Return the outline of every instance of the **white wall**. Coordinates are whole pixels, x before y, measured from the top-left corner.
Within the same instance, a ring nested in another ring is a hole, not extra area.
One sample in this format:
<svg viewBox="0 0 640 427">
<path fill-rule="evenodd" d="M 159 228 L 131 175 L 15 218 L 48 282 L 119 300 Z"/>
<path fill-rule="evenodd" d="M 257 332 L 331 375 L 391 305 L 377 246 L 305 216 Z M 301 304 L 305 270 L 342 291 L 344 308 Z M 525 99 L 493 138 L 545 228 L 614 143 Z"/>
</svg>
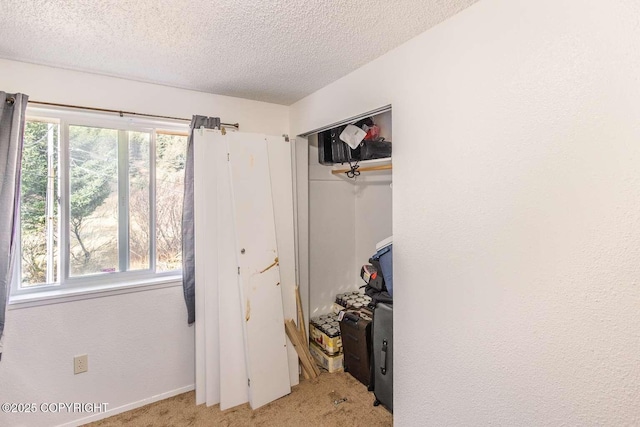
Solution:
<svg viewBox="0 0 640 427">
<path fill-rule="evenodd" d="M 377 182 L 355 185 L 355 222 L 354 226 L 355 244 L 355 259 L 356 263 L 354 273 L 358 286 L 365 285 L 360 276 L 360 269 L 376 251 L 376 243 L 392 235 L 392 189 L 389 181 Z"/>
<path fill-rule="evenodd" d="M 395 422 L 399 425 L 634 425 L 640 423 L 640 339 L 640 191 L 640 84 L 640 28 L 637 23 L 640 7 L 636 1 L 553 0 L 484 0 L 291 107 L 292 129 L 297 134 L 391 103 L 393 107 L 393 196 L 395 331 Z"/>
<path fill-rule="evenodd" d="M 169 395 L 190 390 L 194 382 L 194 352 L 193 329 L 186 325 L 186 312 L 180 287 L 176 287 L 7 311 L 5 348 L 0 366 L 0 402 L 36 403 L 75 402 L 106 402 L 108 410 L 130 409 L 140 402 L 164 394 Z M 38 410 L 35 414 L 0 414 L 0 424 L 10 426 L 51 426 L 87 417 L 94 414 L 68 413 L 48 414 Z M 73 375 L 73 357 L 80 354 L 89 354 L 89 369 L 86 374 Z"/>
<path fill-rule="evenodd" d="M 194 114 L 220 117 L 224 123 L 240 123 L 240 130 L 244 132 L 255 132 L 277 135 L 288 133 L 288 107 L 279 105 L 193 91 L 111 77 L 0 59 L 0 90 L 7 92 L 20 92 L 29 95 L 31 100 L 129 111 L 190 119 Z"/>
<path fill-rule="evenodd" d="M 355 187 L 355 249 L 356 267 L 355 272 L 357 285 L 361 287 L 364 283 L 360 277 L 360 269 L 375 252 L 375 244 L 392 235 L 392 173 L 388 170 L 363 172 L 357 179 Z M 374 122 L 380 127 L 380 136 L 393 143 L 392 126 L 392 112 L 390 111 L 374 116 Z"/>
<path fill-rule="evenodd" d="M 7 313 L 3 359 L 0 363 L 0 402 L 108 402 L 108 409 L 117 411 L 190 389 L 194 382 L 194 345 L 193 328 L 187 327 L 185 306 L 181 287 L 177 283 L 175 287 L 31 308 L 10 309 Z M 23 63 L 0 60 L 0 90 L 27 93 L 33 100 L 83 105 L 189 118 L 194 114 L 220 116 L 224 122 L 239 122 L 241 130 L 278 135 L 288 132 L 288 107 L 214 95 Z M 80 419 L 89 414 L 27 414 L 19 416 L 0 413 L 0 425 L 50 426 Z M 73 375 L 73 355 L 89 353 L 89 370 L 87 374 Z"/>
<path fill-rule="evenodd" d="M 392 207 L 391 174 L 387 171 L 364 173 L 355 181 L 331 173 L 332 167 L 318 164 L 318 154 L 317 135 L 309 136 L 308 158 L 303 163 L 298 159 L 297 169 L 301 169 L 308 166 L 308 175 L 298 179 L 297 188 L 308 185 L 309 224 L 309 312 L 311 317 L 330 312 L 337 293 L 358 290 L 364 283 L 360 277 L 360 269 L 375 252 L 376 243 L 392 235 Z M 391 130 L 390 113 L 382 115 L 384 135 L 390 139 Z M 298 196 L 306 201 L 308 196 Z"/>
<path fill-rule="evenodd" d="M 356 265 L 355 254 L 354 224 L 355 214 L 354 191 L 350 184 L 336 181 L 309 181 L 309 188 L 309 273 L 310 317 L 329 312 L 337 293 L 349 291 L 356 289 L 353 271 Z"/>
<path fill-rule="evenodd" d="M 309 139 L 308 159 L 304 160 L 308 167 L 308 182 L 298 182 L 298 186 L 308 185 L 309 226 L 309 317 L 329 312 L 337 293 L 356 290 L 353 272 L 356 263 L 355 256 L 354 223 L 355 219 L 355 202 L 353 185 L 331 174 L 331 167 L 320 165 L 318 159 L 317 135 L 311 135 Z M 298 168 L 304 166 L 299 163 Z"/>
</svg>

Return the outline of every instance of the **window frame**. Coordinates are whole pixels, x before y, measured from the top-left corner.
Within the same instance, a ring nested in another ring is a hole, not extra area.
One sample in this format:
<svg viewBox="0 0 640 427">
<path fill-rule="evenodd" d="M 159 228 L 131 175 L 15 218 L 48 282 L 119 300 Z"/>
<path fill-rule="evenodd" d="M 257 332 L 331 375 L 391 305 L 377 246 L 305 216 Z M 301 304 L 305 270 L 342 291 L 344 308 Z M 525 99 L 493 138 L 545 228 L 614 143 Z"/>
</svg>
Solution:
<svg viewBox="0 0 640 427">
<path fill-rule="evenodd" d="M 156 272 L 157 216 L 156 146 L 157 134 L 188 135 L 189 125 L 182 121 L 167 119 L 160 120 L 134 117 L 121 117 L 106 113 L 99 113 L 61 108 L 27 107 L 26 121 L 54 122 L 59 125 L 58 158 L 58 188 L 59 196 L 57 233 L 58 262 L 57 275 L 54 283 L 35 284 L 27 287 L 21 287 L 22 276 L 21 217 L 18 222 L 17 243 L 13 278 L 11 285 L 11 296 L 20 297 L 40 294 L 63 293 L 84 290 L 91 292 L 102 289 L 147 283 L 151 285 L 155 285 L 154 278 L 163 283 L 170 279 L 181 280 L 182 270 Z M 126 234 L 125 252 L 128 261 L 130 255 L 129 208 L 129 131 L 149 133 L 149 268 L 144 270 L 122 271 L 88 274 L 80 276 L 70 276 L 70 169 L 69 126 L 82 126 L 111 129 L 118 131 L 118 200 L 119 212 L 123 202 L 122 188 L 126 187 L 126 214 L 118 213 L 118 252 L 119 266 L 123 266 L 121 238 Z M 121 138 L 124 133 L 127 137 L 125 141 Z M 120 166 L 127 162 L 126 169 Z"/>
</svg>

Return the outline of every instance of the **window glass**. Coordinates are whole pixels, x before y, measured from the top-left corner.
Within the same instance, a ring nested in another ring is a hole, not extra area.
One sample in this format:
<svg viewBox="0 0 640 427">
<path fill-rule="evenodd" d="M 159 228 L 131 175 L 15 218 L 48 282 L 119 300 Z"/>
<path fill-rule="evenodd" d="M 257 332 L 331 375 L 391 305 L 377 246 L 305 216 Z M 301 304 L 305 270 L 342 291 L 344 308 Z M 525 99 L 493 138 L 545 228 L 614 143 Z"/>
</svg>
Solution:
<svg viewBox="0 0 640 427">
<path fill-rule="evenodd" d="M 57 273 L 58 199 L 57 195 L 58 181 L 57 177 L 58 167 L 58 140 L 59 130 L 57 124 L 37 121 L 29 121 L 25 125 L 21 182 L 21 219 L 20 223 L 21 241 L 21 266 L 22 274 L 21 287 L 26 287 L 38 284 L 55 282 L 57 278 Z"/>
<path fill-rule="evenodd" d="M 165 271 L 180 270 L 182 266 L 182 230 L 181 226 L 184 191 L 184 170 L 186 162 L 186 154 L 187 136 L 158 133 L 156 141 L 156 213 L 157 217 L 156 234 L 156 271 Z"/>
<path fill-rule="evenodd" d="M 69 275 L 74 276 L 98 273 L 119 272 L 118 239 L 118 130 L 71 125 L 69 129 L 69 159 L 70 209 L 69 222 L 70 256 Z"/>
<path fill-rule="evenodd" d="M 150 134 L 142 132 L 129 132 L 129 270 L 145 270 L 150 268 L 150 159 Z"/>
<path fill-rule="evenodd" d="M 38 119 L 29 117 L 25 125 L 22 166 L 19 241 L 21 257 L 13 290 L 27 293 L 50 289 L 50 287 L 96 286 L 153 277 L 157 273 L 180 272 L 182 265 L 181 224 L 187 137 L 180 130 L 156 132 L 144 123 L 127 122 L 120 129 L 111 117 L 88 117 L 44 112 Z M 108 279 L 95 277 L 110 274 Z"/>
</svg>

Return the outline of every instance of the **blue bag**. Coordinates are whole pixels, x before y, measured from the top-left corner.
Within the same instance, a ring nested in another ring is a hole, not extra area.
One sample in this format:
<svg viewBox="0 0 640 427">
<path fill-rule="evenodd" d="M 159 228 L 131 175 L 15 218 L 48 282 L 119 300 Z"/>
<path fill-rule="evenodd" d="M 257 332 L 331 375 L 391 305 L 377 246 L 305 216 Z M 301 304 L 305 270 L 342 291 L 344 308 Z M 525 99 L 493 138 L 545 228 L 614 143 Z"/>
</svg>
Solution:
<svg viewBox="0 0 640 427">
<path fill-rule="evenodd" d="M 393 297 L 393 267 L 392 244 L 387 246 L 386 246 L 377 251 L 375 255 L 371 258 L 378 261 L 380 265 L 386 288 L 390 296 Z"/>
</svg>

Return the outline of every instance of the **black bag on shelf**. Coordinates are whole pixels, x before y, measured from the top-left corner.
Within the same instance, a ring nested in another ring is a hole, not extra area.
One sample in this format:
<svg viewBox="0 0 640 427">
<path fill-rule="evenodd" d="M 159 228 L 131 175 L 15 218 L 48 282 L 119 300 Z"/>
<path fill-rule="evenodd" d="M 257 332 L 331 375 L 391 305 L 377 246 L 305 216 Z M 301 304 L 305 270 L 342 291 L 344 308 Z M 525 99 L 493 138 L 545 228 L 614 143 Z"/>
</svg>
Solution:
<svg viewBox="0 0 640 427">
<path fill-rule="evenodd" d="M 319 163 L 323 165 L 331 165 L 337 163 L 355 162 L 361 160 L 361 146 L 357 147 L 355 150 L 351 148 L 339 138 L 340 135 L 346 126 L 341 126 L 318 133 L 318 151 Z"/>
<path fill-rule="evenodd" d="M 329 165 L 333 164 L 332 155 L 332 149 L 330 131 L 325 131 L 318 134 L 318 160 L 320 164 L 325 165 Z"/>
<path fill-rule="evenodd" d="M 382 139 L 377 140 L 363 141 L 360 145 L 360 156 L 361 160 L 369 160 L 383 158 L 388 158 L 392 156 L 392 143 L 381 138 Z"/>
</svg>

